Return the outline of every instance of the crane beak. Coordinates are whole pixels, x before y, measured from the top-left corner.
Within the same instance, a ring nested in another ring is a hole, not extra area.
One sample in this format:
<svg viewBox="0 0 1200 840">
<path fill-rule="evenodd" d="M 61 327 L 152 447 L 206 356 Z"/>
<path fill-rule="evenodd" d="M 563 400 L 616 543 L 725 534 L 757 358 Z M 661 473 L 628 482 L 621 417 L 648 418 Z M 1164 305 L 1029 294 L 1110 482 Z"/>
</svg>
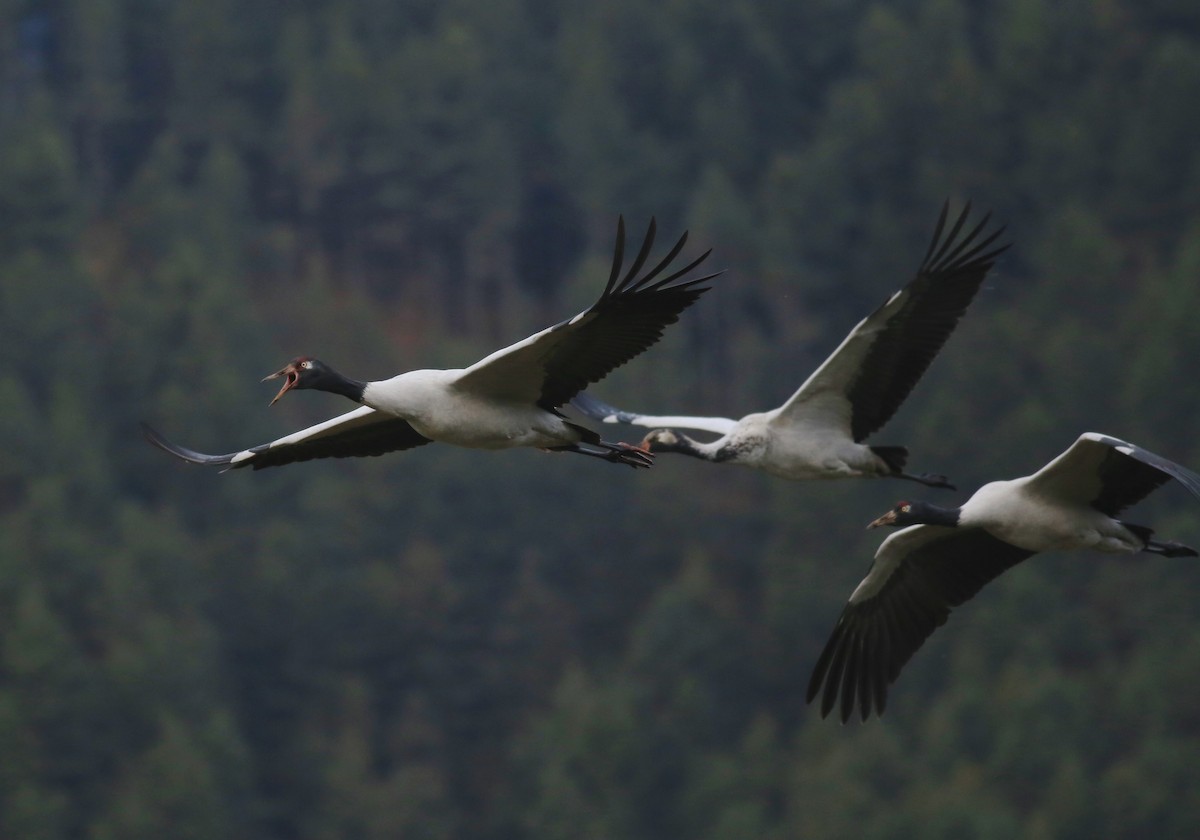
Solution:
<svg viewBox="0 0 1200 840">
<path fill-rule="evenodd" d="M 894 525 L 896 518 L 896 514 L 894 510 L 891 510 L 886 513 L 872 522 L 867 527 L 868 530 L 883 526 Z"/>
<path fill-rule="evenodd" d="M 286 376 L 286 380 L 277 394 L 271 401 L 269 405 L 274 405 L 284 394 L 295 386 L 298 381 L 298 372 L 297 367 L 293 361 L 278 371 L 263 378 L 262 382 Z"/>
</svg>

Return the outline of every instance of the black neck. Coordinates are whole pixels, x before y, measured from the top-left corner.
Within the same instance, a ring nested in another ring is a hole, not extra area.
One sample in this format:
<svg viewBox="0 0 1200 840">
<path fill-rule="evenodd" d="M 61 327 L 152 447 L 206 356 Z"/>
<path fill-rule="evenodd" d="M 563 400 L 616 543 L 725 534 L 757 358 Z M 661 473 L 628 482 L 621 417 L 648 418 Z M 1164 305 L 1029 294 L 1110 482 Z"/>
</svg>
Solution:
<svg viewBox="0 0 1200 840">
<path fill-rule="evenodd" d="M 329 368 L 317 383 L 311 386 L 315 389 L 337 394 L 345 397 L 357 403 L 362 403 L 366 386 L 365 382 L 349 378 Z"/>
<path fill-rule="evenodd" d="M 914 504 L 914 512 L 920 524 L 937 525 L 949 527 L 958 527 L 961 508 L 947 508 L 928 503 L 920 503 L 919 509 Z"/>
</svg>

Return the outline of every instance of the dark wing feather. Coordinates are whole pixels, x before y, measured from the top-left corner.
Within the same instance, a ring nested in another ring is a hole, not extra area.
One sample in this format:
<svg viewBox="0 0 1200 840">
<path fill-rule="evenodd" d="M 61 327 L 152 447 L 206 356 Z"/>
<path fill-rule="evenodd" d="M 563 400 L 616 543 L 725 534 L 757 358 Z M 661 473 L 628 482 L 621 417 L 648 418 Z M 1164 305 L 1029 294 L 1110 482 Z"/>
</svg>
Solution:
<svg viewBox="0 0 1200 840">
<path fill-rule="evenodd" d="M 1200 498 L 1200 476 L 1184 467 L 1136 445 L 1104 434 L 1089 432 L 1083 434 L 1066 450 L 1028 478 L 1030 489 L 1066 502 L 1090 506 L 1109 516 L 1114 516 L 1144 498 L 1171 479 L 1177 480 L 1196 496 Z"/>
<path fill-rule="evenodd" d="M 1114 516 L 1127 507 L 1139 501 L 1172 478 L 1178 481 L 1200 499 L 1200 476 L 1184 467 L 1136 445 L 1103 435 L 1095 435 L 1099 442 L 1111 447 L 1098 468 L 1102 487 L 1098 496 L 1091 503 L 1094 508 L 1110 516 Z"/>
<path fill-rule="evenodd" d="M 854 440 L 861 441 L 885 424 L 895 413 L 944 345 L 975 296 L 989 270 L 1011 243 L 990 247 L 1006 228 L 1000 228 L 981 238 L 981 233 L 991 217 L 989 213 L 967 234 L 958 239 L 972 206 L 968 203 L 946 237 L 942 238 L 948 211 L 948 202 L 944 206 L 924 261 L 903 293 L 907 298 L 872 343 L 846 394 L 853 408 L 851 430 Z"/>
<path fill-rule="evenodd" d="M 821 715 L 825 718 L 840 700 L 840 715 L 844 724 L 858 706 L 862 721 L 885 710 L 888 687 L 932 632 L 946 621 L 952 609 L 970 599 L 988 582 L 1034 553 L 1005 543 L 978 529 L 953 529 L 930 526 L 917 526 L 899 531 L 884 542 L 866 579 L 861 583 L 842 612 L 812 672 L 807 691 L 807 703 L 821 695 Z"/>
<path fill-rule="evenodd" d="M 653 282 L 678 256 L 688 238 L 685 231 L 672 250 L 652 270 L 641 276 L 637 275 L 652 248 L 656 227 L 652 219 L 637 259 L 619 283 L 610 282 L 604 293 L 582 319 L 567 321 L 551 329 L 564 331 L 562 340 L 554 344 L 545 358 L 546 376 L 538 404 L 545 408 L 555 408 L 564 404 L 587 387 L 649 348 L 661 338 L 665 327 L 677 321 L 680 313 L 695 302 L 707 288 L 699 284 L 716 277 L 716 273 L 682 280 L 712 253 L 707 251 L 681 269 Z M 618 246 L 614 252 L 612 278 L 616 277 L 620 269 L 623 234 L 623 222 L 618 230 Z"/>
<path fill-rule="evenodd" d="M 652 219 L 642 246 L 630 268 L 622 275 L 624 252 L 624 219 L 619 222 L 611 274 L 602 295 L 591 307 L 573 317 L 483 359 L 465 371 L 456 384 L 460 387 L 499 398 L 532 400 L 547 410 L 553 410 L 660 340 L 665 327 L 677 321 L 679 314 L 709 289 L 700 285 L 719 273 L 687 278 L 709 255 L 707 251 L 683 267 L 666 274 L 687 240 L 686 232 L 664 258 L 646 273 L 640 273 L 654 245 L 656 226 Z"/>
<path fill-rule="evenodd" d="M 404 420 L 367 409 L 358 410 L 270 443 L 239 452 L 220 455 L 210 455 L 194 451 L 170 442 L 146 424 L 142 424 L 143 436 L 153 445 L 187 462 L 208 465 L 224 466 L 230 469 L 251 467 L 255 470 L 322 458 L 368 457 L 418 447 L 431 441 L 416 431 Z"/>
</svg>

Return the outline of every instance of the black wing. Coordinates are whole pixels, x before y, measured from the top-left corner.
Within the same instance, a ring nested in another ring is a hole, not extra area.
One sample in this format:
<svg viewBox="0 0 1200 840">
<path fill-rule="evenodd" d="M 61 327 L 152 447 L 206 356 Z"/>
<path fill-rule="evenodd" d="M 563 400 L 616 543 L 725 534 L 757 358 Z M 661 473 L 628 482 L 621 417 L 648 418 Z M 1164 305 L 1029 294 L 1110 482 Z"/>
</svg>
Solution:
<svg viewBox="0 0 1200 840">
<path fill-rule="evenodd" d="M 208 455 L 171 443 L 146 424 L 142 424 L 143 434 L 148 442 L 185 461 L 196 464 L 226 466 L 229 470 L 252 466 L 254 470 L 321 458 L 368 457 L 418 447 L 431 441 L 415 431 L 405 420 L 378 412 L 368 407 L 364 407 L 268 443 L 238 452 L 221 455 Z"/>
<path fill-rule="evenodd" d="M 1114 516 L 1144 498 L 1171 479 L 1177 480 L 1196 496 L 1200 498 L 1200 476 L 1184 467 L 1134 444 L 1101 433 L 1088 432 L 1080 436 L 1074 444 L 1029 478 L 1031 489 L 1074 503 L 1087 504 L 1109 516 Z"/>
<path fill-rule="evenodd" d="M 968 233 L 960 237 L 971 207 L 969 202 L 943 240 L 949 202 L 943 206 L 929 249 L 913 280 L 856 327 L 843 343 L 782 408 L 785 415 L 793 405 L 798 411 L 806 400 L 826 389 L 843 390 L 851 406 L 851 433 L 854 441 L 861 441 L 885 424 L 896 412 L 950 336 L 997 259 L 1012 243 L 988 249 L 1005 230 L 1004 226 L 980 238 L 991 216 L 987 215 Z"/>
<path fill-rule="evenodd" d="M 685 232 L 668 254 L 646 273 L 640 274 L 654 244 L 656 225 L 652 219 L 641 248 L 627 272 L 621 273 L 624 260 L 624 219 L 619 220 L 611 274 L 602 295 L 591 307 L 575 316 L 488 356 L 465 371 L 455 385 L 494 397 L 531 401 L 551 411 L 659 341 L 664 330 L 709 287 L 699 286 L 721 272 L 683 279 L 709 256 L 709 250 L 680 269 L 658 279 L 681 252 L 688 236 Z"/>
<path fill-rule="evenodd" d="M 888 687 L 932 632 L 946 621 L 952 609 L 973 597 L 983 586 L 1008 569 L 1035 554 L 996 539 L 980 529 L 962 529 L 920 525 L 898 531 L 882 543 L 870 571 L 851 596 L 812 672 L 806 698 L 809 704 L 821 693 L 821 716 L 826 717 L 840 699 L 841 722 L 848 721 L 857 703 L 863 720 L 885 710 Z"/>
</svg>

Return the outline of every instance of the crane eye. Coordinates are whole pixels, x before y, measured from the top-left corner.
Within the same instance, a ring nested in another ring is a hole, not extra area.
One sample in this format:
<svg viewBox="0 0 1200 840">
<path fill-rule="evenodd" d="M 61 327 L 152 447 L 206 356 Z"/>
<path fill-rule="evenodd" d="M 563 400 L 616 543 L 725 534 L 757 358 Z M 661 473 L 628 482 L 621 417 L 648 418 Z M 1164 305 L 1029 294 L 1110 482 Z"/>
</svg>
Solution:
<svg viewBox="0 0 1200 840">
<path fill-rule="evenodd" d="M 911 510 L 911 504 L 905 504 L 901 506 L 901 513 L 909 513 Z"/>
<path fill-rule="evenodd" d="M 300 366 L 304 369 L 311 369 L 313 366 L 311 360 L 304 360 Z"/>
</svg>

